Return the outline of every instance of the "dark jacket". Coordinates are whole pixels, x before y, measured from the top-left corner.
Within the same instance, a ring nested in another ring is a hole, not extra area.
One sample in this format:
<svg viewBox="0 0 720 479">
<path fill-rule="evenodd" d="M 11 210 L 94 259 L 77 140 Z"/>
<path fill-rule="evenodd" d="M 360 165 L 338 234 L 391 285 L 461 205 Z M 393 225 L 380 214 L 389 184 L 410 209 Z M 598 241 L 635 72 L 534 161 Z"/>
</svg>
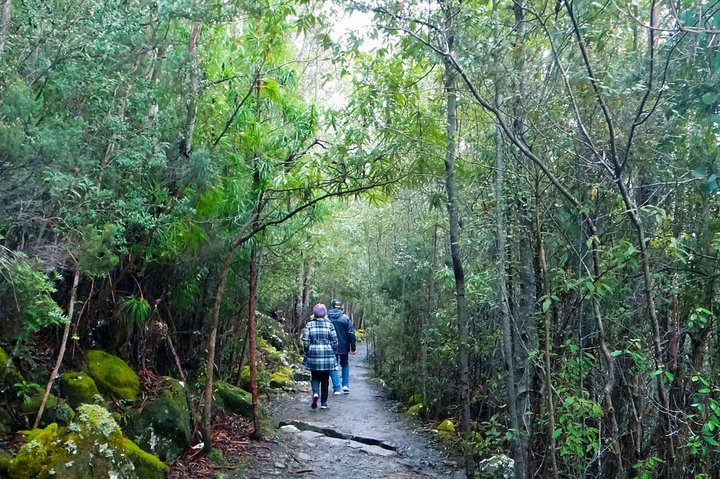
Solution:
<svg viewBox="0 0 720 479">
<path fill-rule="evenodd" d="M 337 364 L 336 358 L 338 342 L 336 332 L 331 322 L 324 318 L 313 318 L 307 324 L 304 330 L 302 339 L 304 347 L 305 356 L 302 362 L 303 366 L 312 371 L 330 371 L 335 369 Z"/>
<path fill-rule="evenodd" d="M 328 318 L 332 323 L 338 336 L 338 354 L 347 354 L 348 352 L 356 350 L 356 341 L 354 325 L 347 315 L 340 309 L 332 309 L 328 311 Z"/>
</svg>

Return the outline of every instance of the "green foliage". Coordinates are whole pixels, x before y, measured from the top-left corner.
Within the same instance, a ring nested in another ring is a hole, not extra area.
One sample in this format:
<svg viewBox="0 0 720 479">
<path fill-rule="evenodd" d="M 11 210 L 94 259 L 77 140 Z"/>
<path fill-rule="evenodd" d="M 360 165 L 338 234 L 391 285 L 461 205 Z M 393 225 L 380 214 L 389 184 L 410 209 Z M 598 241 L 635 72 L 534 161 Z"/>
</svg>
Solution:
<svg viewBox="0 0 720 479">
<path fill-rule="evenodd" d="M 697 456 L 702 460 L 707 457 L 710 452 L 720 452 L 720 388 L 711 384 L 708 380 L 699 375 L 695 375 L 690 379 L 697 387 L 697 391 L 693 397 L 692 407 L 695 412 L 688 416 L 697 426 L 689 437 L 687 446 L 691 456 Z"/>
<path fill-rule="evenodd" d="M 126 320 L 133 324 L 140 325 L 144 324 L 149 317 L 151 308 L 148 302 L 145 298 L 133 296 L 130 296 L 123 298 L 120 308 L 124 315 Z"/>
<path fill-rule="evenodd" d="M 16 396 L 22 400 L 23 404 L 29 406 L 32 402 L 32 398 L 43 391 L 42 387 L 39 384 L 23 380 L 21 383 L 16 383 L 12 386 L 16 389 Z"/>
<path fill-rule="evenodd" d="M 39 265 L 31 263 L 27 257 L 20 253 L 9 256 L 4 256 L 4 250 L 0 245 L 0 277 L 5 280 L 5 284 L 0 283 L 0 287 L 9 286 L 12 303 L 17 311 L 22 314 L 24 321 L 23 327 L 29 332 L 36 332 L 47 326 L 62 324 L 67 322 L 67 318 L 51 296 L 57 290 L 48 275 L 39 270 Z"/>
</svg>

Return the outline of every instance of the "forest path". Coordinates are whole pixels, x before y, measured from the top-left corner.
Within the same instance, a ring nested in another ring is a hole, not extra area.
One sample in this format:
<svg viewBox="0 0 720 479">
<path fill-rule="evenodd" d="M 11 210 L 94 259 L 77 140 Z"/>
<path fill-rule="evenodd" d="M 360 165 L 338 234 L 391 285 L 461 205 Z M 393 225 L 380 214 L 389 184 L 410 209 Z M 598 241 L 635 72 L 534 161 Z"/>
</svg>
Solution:
<svg viewBox="0 0 720 479">
<path fill-rule="evenodd" d="M 279 429 L 276 439 L 269 447 L 267 443 L 258 446 L 253 453 L 254 458 L 242 477 L 256 479 L 272 477 L 295 478 L 301 477 L 324 478 L 376 478 L 399 479 L 422 478 L 465 478 L 459 465 L 428 438 L 426 432 L 408 422 L 403 414 L 391 411 L 392 402 L 386 400 L 381 392 L 370 384 L 367 364 L 367 347 L 363 344 L 358 346 L 358 354 L 350 357 L 350 394 L 334 396 L 331 391 L 327 410 L 313 410 L 309 407 L 310 387 L 307 381 L 298 383 L 298 392 L 275 399 L 269 407 L 274 424 L 286 425 Z"/>
</svg>

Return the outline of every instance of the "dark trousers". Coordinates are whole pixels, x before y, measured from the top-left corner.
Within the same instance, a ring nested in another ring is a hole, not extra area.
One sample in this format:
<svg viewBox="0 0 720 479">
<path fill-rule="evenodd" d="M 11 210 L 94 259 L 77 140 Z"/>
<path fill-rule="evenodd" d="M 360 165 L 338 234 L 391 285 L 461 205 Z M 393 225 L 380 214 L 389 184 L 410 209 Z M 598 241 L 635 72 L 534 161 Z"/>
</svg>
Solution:
<svg viewBox="0 0 720 479">
<path fill-rule="evenodd" d="M 330 371 L 311 371 L 311 382 L 312 390 L 314 394 L 320 394 L 321 400 L 321 404 L 327 403 L 328 397 L 328 392 Z"/>
</svg>

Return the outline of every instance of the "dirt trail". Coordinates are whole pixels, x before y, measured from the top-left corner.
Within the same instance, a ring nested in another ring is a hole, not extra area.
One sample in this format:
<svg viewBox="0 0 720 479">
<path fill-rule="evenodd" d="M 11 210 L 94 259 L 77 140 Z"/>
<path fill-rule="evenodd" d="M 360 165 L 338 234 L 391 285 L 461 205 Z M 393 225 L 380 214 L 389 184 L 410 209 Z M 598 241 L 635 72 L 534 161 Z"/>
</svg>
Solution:
<svg viewBox="0 0 720 479">
<path fill-rule="evenodd" d="M 309 382 L 298 383 L 299 390 L 291 395 L 276 399 L 270 406 L 271 417 L 276 424 L 287 424 L 279 429 L 275 442 L 257 446 L 254 451 L 255 458 L 241 477 L 255 479 L 272 477 L 295 478 L 301 477 L 324 478 L 376 478 L 399 479 L 422 478 L 464 478 L 464 473 L 458 464 L 429 439 L 427 432 L 409 423 L 402 414 L 391 411 L 391 403 L 383 398 L 383 394 L 368 382 L 369 372 L 365 363 L 367 349 L 361 345 L 356 356 L 351 356 L 350 395 L 330 396 L 328 410 L 312 410 L 309 406 Z"/>
</svg>

